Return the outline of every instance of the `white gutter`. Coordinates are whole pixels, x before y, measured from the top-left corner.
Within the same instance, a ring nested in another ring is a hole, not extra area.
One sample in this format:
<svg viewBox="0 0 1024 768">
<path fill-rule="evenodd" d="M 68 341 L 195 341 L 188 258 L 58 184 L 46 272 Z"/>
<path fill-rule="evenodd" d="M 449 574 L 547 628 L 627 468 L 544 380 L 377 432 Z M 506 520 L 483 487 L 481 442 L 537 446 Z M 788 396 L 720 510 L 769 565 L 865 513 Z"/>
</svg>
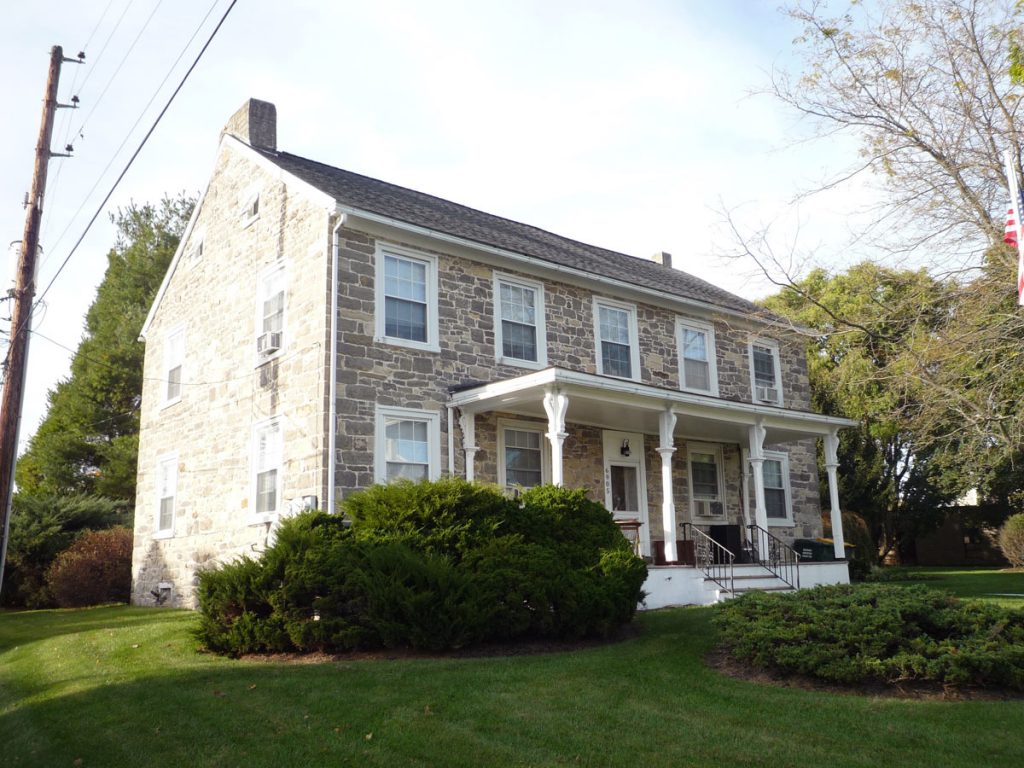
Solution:
<svg viewBox="0 0 1024 768">
<path fill-rule="evenodd" d="M 332 515 L 335 511 L 336 498 L 336 441 L 337 419 L 336 399 L 337 379 L 337 325 L 338 303 L 338 279 L 340 248 L 340 230 L 346 224 L 347 216 L 341 213 L 333 230 L 332 247 L 330 316 L 329 327 L 330 337 L 328 347 L 330 357 L 328 391 L 327 459 L 328 467 L 325 511 Z"/>
</svg>

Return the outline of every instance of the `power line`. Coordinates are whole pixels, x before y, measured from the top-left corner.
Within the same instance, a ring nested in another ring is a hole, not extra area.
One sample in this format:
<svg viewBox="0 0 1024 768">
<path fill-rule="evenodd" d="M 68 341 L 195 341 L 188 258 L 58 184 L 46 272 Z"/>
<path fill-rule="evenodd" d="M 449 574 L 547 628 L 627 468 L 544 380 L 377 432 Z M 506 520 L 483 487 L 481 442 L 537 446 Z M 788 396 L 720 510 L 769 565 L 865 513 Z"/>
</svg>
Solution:
<svg viewBox="0 0 1024 768">
<path fill-rule="evenodd" d="M 90 189 L 86 194 L 78 208 L 70 218 L 68 223 L 50 248 L 50 252 L 55 252 L 57 246 L 63 239 L 91 197 L 141 121 L 163 87 L 212 13 L 219 0 L 214 1 L 187 41 L 167 71 L 164 77 L 154 90 L 152 95 L 131 126 Z M 46 264 L 45 255 L 41 263 Z"/>
<path fill-rule="evenodd" d="M 39 294 L 36 303 L 42 300 L 68 263 L 101 213 L 116 189 L 134 162 L 194 70 L 231 12 L 238 0 L 232 0 L 207 40 L 152 125 L 102 201 L 83 232 L 43 291 Z"/>
</svg>

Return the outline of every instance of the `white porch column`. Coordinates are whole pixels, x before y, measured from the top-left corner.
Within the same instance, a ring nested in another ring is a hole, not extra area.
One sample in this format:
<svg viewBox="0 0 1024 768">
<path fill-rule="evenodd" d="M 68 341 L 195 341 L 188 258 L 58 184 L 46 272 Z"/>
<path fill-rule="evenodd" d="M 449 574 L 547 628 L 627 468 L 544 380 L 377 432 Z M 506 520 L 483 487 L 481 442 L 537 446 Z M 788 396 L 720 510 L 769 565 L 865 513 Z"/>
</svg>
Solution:
<svg viewBox="0 0 1024 768">
<path fill-rule="evenodd" d="M 460 409 L 459 419 L 459 423 L 462 436 L 462 444 L 465 455 L 465 480 L 472 482 L 475 478 L 475 464 L 474 466 L 475 454 L 478 449 L 475 443 L 475 414 L 466 412 Z"/>
<path fill-rule="evenodd" d="M 664 554 L 666 562 L 673 562 L 678 560 L 678 556 L 676 543 L 678 535 L 674 499 L 672 468 L 672 457 L 676 450 L 674 446 L 674 431 L 678 417 L 669 406 L 662 413 L 659 420 L 660 444 L 657 450 L 661 457 L 662 491 L 662 517 L 664 540 Z"/>
<path fill-rule="evenodd" d="M 754 499 L 755 503 L 754 516 L 754 523 L 766 531 L 768 528 L 763 471 L 764 452 L 763 447 L 766 431 L 763 425 L 763 421 L 759 419 L 756 424 L 750 426 L 748 432 L 751 470 L 754 488 Z M 757 540 L 759 550 L 763 549 L 763 544 Z M 758 553 L 763 555 L 763 551 Z"/>
<path fill-rule="evenodd" d="M 565 430 L 565 421 L 568 405 L 568 398 L 564 393 L 548 390 L 545 394 L 543 400 L 544 409 L 548 417 L 548 431 L 546 435 L 549 440 L 551 448 L 551 483 L 561 487 L 564 483 L 563 450 L 564 439 L 568 436 Z"/>
<path fill-rule="evenodd" d="M 831 511 L 832 536 L 834 544 L 834 551 L 836 559 L 846 559 L 845 547 L 839 498 L 837 468 L 838 470 L 838 437 L 837 430 L 833 429 L 824 439 L 825 455 L 825 463 L 827 474 Z"/>
</svg>

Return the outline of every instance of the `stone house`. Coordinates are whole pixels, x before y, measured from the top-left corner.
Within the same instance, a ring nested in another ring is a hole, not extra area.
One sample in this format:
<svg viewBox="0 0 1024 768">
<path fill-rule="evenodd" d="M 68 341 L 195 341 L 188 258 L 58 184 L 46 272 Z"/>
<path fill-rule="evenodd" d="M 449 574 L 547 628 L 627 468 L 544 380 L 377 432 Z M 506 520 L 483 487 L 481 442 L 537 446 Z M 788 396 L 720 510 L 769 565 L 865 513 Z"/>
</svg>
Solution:
<svg viewBox="0 0 1024 768">
<path fill-rule="evenodd" d="M 133 567 L 133 601 L 193 606 L 196 570 L 265 548 L 282 516 L 307 508 L 334 510 L 344 495 L 378 482 L 454 475 L 514 488 L 550 482 L 586 488 L 626 523 L 640 552 L 671 570 L 652 574 L 649 593 L 679 570 L 732 558 L 766 562 L 768 552 L 796 539 L 822 535 L 814 441 L 824 439 L 834 495 L 836 430 L 853 422 L 811 412 L 804 343 L 749 302 L 672 267 L 668 253 L 644 260 L 584 244 L 477 210 L 277 150 L 275 106 L 250 99 L 229 121 L 222 134 L 214 168 L 142 330 L 146 344 Z M 654 599 L 654 604 L 706 601 L 699 585 Z M 845 580 L 845 565 L 810 580 Z"/>
</svg>

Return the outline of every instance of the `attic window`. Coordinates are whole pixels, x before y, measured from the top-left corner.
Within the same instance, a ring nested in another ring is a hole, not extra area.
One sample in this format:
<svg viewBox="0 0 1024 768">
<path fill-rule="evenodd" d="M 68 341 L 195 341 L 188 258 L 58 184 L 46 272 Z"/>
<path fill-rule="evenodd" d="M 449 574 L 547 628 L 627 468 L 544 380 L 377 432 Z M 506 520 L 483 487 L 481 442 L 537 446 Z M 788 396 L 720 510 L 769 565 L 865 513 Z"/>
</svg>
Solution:
<svg viewBox="0 0 1024 768">
<path fill-rule="evenodd" d="M 197 262 L 202 258 L 204 251 L 204 241 L 201 237 L 193 241 L 193 243 L 187 252 L 187 256 L 186 256 L 188 263 L 193 264 Z"/>
<path fill-rule="evenodd" d="M 259 218 L 260 204 L 260 197 L 259 192 L 253 192 L 244 198 L 244 202 L 241 208 L 240 215 L 243 227 L 249 226 Z"/>
</svg>

